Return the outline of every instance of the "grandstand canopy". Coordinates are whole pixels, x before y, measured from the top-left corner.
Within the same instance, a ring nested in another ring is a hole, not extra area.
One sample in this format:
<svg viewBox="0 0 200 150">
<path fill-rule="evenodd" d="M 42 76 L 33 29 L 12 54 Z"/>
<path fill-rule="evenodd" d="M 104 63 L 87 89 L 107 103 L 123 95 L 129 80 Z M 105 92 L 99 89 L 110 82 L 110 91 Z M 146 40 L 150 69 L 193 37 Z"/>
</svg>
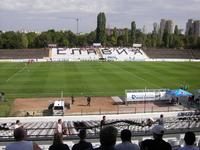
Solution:
<svg viewBox="0 0 200 150">
<path fill-rule="evenodd" d="M 168 90 L 167 93 L 169 95 L 178 97 L 185 96 L 191 96 L 193 95 L 189 92 L 182 89 L 177 89 L 173 90 Z"/>
</svg>

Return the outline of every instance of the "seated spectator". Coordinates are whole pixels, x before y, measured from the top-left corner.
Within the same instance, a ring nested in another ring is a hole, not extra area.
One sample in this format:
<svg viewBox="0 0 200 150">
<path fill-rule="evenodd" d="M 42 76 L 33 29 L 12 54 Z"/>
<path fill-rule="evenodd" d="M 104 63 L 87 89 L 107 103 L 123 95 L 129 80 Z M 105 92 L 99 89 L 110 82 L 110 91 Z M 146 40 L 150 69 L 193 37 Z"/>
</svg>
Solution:
<svg viewBox="0 0 200 150">
<path fill-rule="evenodd" d="M 152 129 L 153 137 L 155 139 L 148 139 L 141 142 L 139 144 L 141 150 L 172 150 L 172 148 L 170 144 L 166 142 L 162 139 L 164 132 L 164 127 L 159 125 L 155 125 Z"/>
<path fill-rule="evenodd" d="M 0 125 L 0 130 L 9 130 L 9 126 L 8 128 L 7 123 L 4 123 Z"/>
<path fill-rule="evenodd" d="M 70 150 L 67 144 L 63 144 L 63 138 L 62 134 L 58 133 L 55 133 L 54 136 L 53 144 L 49 147 L 49 150 Z"/>
<path fill-rule="evenodd" d="M 199 148 L 195 146 L 194 145 L 194 144 L 196 140 L 195 134 L 193 132 L 187 131 L 189 132 L 186 132 L 184 137 L 185 145 L 184 147 L 179 148 L 179 150 L 199 150 Z"/>
<path fill-rule="evenodd" d="M 20 121 L 21 120 L 16 120 L 16 122 L 14 128 L 16 129 L 20 127 L 23 127 Z"/>
<path fill-rule="evenodd" d="M 118 132 L 116 128 L 112 126 L 107 126 L 103 128 L 102 129 L 100 132 L 100 142 L 101 146 L 99 148 L 95 148 L 95 150 L 116 150 L 115 147 L 116 140 L 117 136 L 117 132 Z"/>
<path fill-rule="evenodd" d="M 41 150 L 41 148 L 35 143 L 31 141 L 27 141 L 25 140 L 27 136 L 26 133 L 26 131 L 22 128 L 20 127 L 14 130 L 14 137 L 16 141 L 16 142 L 9 144 L 6 146 L 6 150 Z"/>
<path fill-rule="evenodd" d="M 148 118 L 146 121 L 146 125 L 149 127 L 151 127 L 154 122 L 151 118 Z"/>
<path fill-rule="evenodd" d="M 143 127 L 145 126 L 145 122 L 143 120 L 140 125 Z"/>
<path fill-rule="evenodd" d="M 87 150 L 85 149 L 89 150 L 92 150 L 93 148 L 91 143 L 86 141 L 85 139 L 86 137 L 86 130 L 85 129 L 81 129 L 78 135 L 80 139 L 79 143 L 73 145 L 72 150 Z"/>
<path fill-rule="evenodd" d="M 131 142 L 131 138 L 132 134 L 130 130 L 126 129 L 125 129 L 121 131 L 121 137 L 122 143 L 119 144 L 114 147 L 118 150 L 139 150 L 141 149 L 137 146 L 139 145 L 134 144 Z"/>
</svg>

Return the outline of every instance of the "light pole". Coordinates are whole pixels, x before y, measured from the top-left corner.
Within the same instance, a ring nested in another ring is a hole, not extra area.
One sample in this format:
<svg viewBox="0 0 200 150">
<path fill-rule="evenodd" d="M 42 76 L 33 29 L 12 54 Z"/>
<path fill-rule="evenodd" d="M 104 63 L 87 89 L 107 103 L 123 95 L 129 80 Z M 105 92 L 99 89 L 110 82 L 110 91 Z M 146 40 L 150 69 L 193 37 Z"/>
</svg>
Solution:
<svg viewBox="0 0 200 150">
<path fill-rule="evenodd" d="M 77 35 L 79 35 L 79 18 L 76 18 L 77 24 Z"/>
<path fill-rule="evenodd" d="M 74 18 L 74 17 L 64 17 L 64 18 L 66 18 L 66 19 L 71 19 L 76 21 L 76 34 L 79 35 L 79 18 Z M 63 17 L 62 17 L 63 18 Z"/>
</svg>

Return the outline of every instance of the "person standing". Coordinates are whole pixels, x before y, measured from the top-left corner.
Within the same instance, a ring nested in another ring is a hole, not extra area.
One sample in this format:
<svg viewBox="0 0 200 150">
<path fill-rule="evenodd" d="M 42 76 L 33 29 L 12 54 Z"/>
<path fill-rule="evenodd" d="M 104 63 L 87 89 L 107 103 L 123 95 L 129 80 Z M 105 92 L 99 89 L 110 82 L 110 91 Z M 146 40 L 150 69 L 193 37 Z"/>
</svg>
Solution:
<svg viewBox="0 0 200 150">
<path fill-rule="evenodd" d="M 71 104 L 73 105 L 75 101 L 73 94 L 71 97 Z"/>
<path fill-rule="evenodd" d="M 164 119 L 163 114 L 161 114 L 159 119 L 157 121 L 159 125 L 164 126 Z"/>
<path fill-rule="evenodd" d="M 85 139 L 86 137 L 86 130 L 85 129 L 81 129 L 79 132 L 78 137 L 79 135 L 80 141 L 78 143 L 73 145 L 72 150 L 87 150 L 85 149 L 89 150 L 92 150 L 93 148 L 91 143 L 86 141 Z"/>
<path fill-rule="evenodd" d="M 155 139 L 147 139 L 143 141 L 142 140 L 139 144 L 141 150 L 172 150 L 172 149 L 171 145 L 162 139 L 162 138 L 164 134 L 164 127 L 160 125 L 156 125 L 152 128 L 153 138 Z"/>
<path fill-rule="evenodd" d="M 56 129 L 55 133 L 63 134 L 67 134 L 65 133 L 66 131 L 64 124 L 61 119 L 58 119 L 57 126 L 56 124 Z"/>
<path fill-rule="evenodd" d="M 185 143 L 184 147 L 179 148 L 178 150 L 199 150 L 199 148 L 195 146 L 194 147 L 195 140 L 196 142 L 196 137 L 194 133 L 194 132 L 189 131 L 185 133 L 184 139 Z"/>
<path fill-rule="evenodd" d="M 87 106 L 90 106 L 91 101 L 91 97 L 89 95 L 87 98 Z"/>
<path fill-rule="evenodd" d="M 116 150 L 140 150 L 139 146 L 135 144 L 132 143 L 131 140 L 132 133 L 131 132 L 129 129 L 125 129 L 121 131 L 121 137 L 122 143 L 119 144 L 115 146 Z"/>
<path fill-rule="evenodd" d="M 100 123 L 100 129 L 104 128 L 102 127 L 105 126 L 106 122 L 106 116 L 103 116 L 103 117 Z"/>
<path fill-rule="evenodd" d="M 14 132 L 14 138 L 16 142 L 6 145 L 6 148 L 4 149 L 9 150 L 41 150 L 41 148 L 35 143 L 31 141 L 26 141 L 26 139 L 27 135 L 25 130 L 21 127 L 19 127 L 15 129 Z"/>
</svg>

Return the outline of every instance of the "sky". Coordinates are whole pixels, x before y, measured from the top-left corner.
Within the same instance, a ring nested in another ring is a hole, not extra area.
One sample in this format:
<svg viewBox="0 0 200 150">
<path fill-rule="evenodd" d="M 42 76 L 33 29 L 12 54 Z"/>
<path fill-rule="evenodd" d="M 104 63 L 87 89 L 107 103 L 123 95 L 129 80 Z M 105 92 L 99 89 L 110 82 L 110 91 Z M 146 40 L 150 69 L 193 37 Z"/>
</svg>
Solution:
<svg viewBox="0 0 200 150">
<path fill-rule="evenodd" d="M 185 29 L 186 23 L 189 18 L 200 20 L 200 0 L 0 0 L 0 30 L 5 31 L 10 31 L 12 30 L 17 31 L 21 30 L 42 31 L 47 31 L 48 29 L 63 30 L 70 30 L 76 33 L 77 31 L 77 18 L 79 19 L 78 24 L 78 32 L 83 33 L 87 33 L 92 31 L 96 29 L 97 23 L 97 16 L 99 12 L 104 12 L 106 16 L 106 26 L 112 28 L 116 27 L 119 28 L 130 28 L 132 21 L 135 21 L 137 28 L 141 28 L 145 25 L 147 33 L 148 32 L 152 31 L 154 22 L 160 23 L 161 18 L 174 20 L 174 24 L 178 24 L 179 28 Z"/>
</svg>

